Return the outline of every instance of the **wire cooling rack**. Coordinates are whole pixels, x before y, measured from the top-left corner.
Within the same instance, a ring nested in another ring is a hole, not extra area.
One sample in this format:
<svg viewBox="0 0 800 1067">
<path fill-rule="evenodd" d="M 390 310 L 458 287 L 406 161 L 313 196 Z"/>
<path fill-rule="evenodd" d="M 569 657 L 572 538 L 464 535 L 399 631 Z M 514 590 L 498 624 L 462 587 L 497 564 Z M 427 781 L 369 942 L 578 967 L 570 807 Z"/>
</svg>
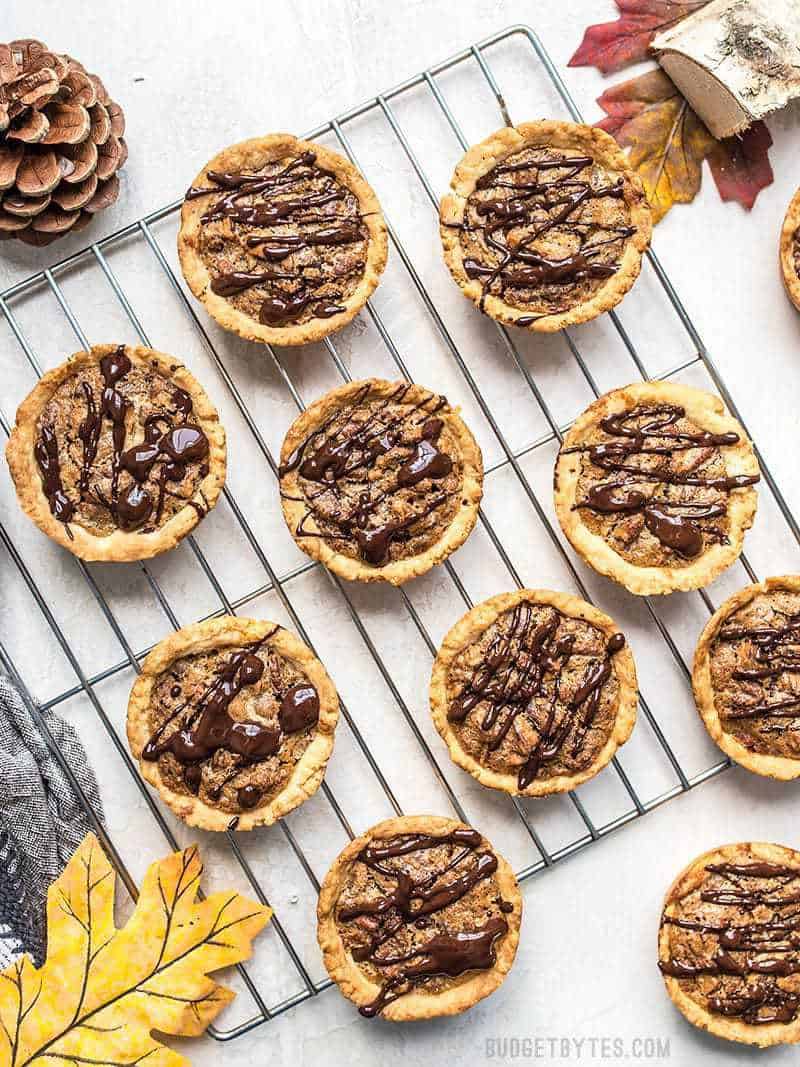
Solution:
<svg viewBox="0 0 800 1067">
<path fill-rule="evenodd" d="M 642 277 L 617 314 L 554 338 L 531 338 L 483 319 L 457 293 L 439 259 L 435 209 L 452 167 L 466 146 L 511 119 L 561 114 L 582 118 L 545 49 L 531 28 L 515 25 L 477 43 L 310 131 L 350 157 L 377 189 L 389 217 L 391 251 L 386 279 L 355 325 L 304 354 L 254 348 L 218 331 L 184 290 L 172 253 L 180 199 L 5 290 L 0 305 L 10 335 L 4 374 L 11 386 L 0 421 L 6 435 L 14 406 L 41 372 L 75 346 L 125 337 L 186 357 L 218 404 L 231 441 L 230 474 L 223 501 L 185 544 L 167 557 L 124 568 L 75 561 L 30 530 L 18 513 L 8 484 L 0 534 L 5 553 L 5 594 L 24 626 L 6 625 L 0 657 L 46 731 L 47 711 L 56 707 L 76 725 L 98 770 L 105 801 L 105 825 L 82 799 L 131 899 L 146 862 L 200 835 L 210 881 L 237 885 L 277 910 L 253 960 L 232 976 L 240 1014 L 212 1036 L 229 1041 L 327 989 L 313 938 L 313 909 L 321 876 L 343 843 L 381 816 L 424 810 L 451 813 L 482 828 L 514 862 L 521 881 L 550 867 L 728 767 L 700 726 L 689 695 L 691 649 L 699 627 L 721 597 L 758 574 L 749 554 L 713 589 L 656 601 L 634 599 L 584 568 L 562 541 L 550 504 L 552 461 L 565 428 L 595 395 L 636 378 L 676 378 L 715 388 L 735 415 L 736 406 L 657 257 L 649 252 Z M 276 827 L 241 836 L 189 834 L 142 783 L 124 742 L 124 702 L 141 659 L 163 634 L 191 620 L 238 611 L 281 619 L 317 650 L 344 694 L 336 750 L 320 793 Z M 458 616 L 487 594 L 522 584 L 568 588 L 610 610 L 629 635 L 641 670 L 640 722 L 632 740 L 601 776 L 567 796 L 533 801 L 490 794 L 452 766 L 430 724 L 426 704 L 427 677 L 440 637 Z M 361 589 L 342 582 L 296 552 L 277 511 L 276 456 L 285 428 L 305 401 L 356 373 L 420 379 L 460 402 L 481 440 L 486 460 L 486 492 L 479 526 L 465 546 L 435 573 L 398 590 Z M 800 531 L 761 454 L 762 481 L 759 525 L 747 543 L 773 571 L 793 569 Z M 402 192 L 383 192 L 390 170 Z M 53 753 L 81 791 L 55 743 Z M 51 688 L 42 693 L 44 663 Z"/>
</svg>

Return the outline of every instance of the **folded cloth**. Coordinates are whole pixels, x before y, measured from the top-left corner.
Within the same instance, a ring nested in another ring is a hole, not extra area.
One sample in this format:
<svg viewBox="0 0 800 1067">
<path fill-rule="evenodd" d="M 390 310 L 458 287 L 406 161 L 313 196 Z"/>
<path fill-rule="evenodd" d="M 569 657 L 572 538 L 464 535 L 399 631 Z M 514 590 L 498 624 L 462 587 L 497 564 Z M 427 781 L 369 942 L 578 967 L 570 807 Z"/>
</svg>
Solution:
<svg viewBox="0 0 800 1067">
<path fill-rule="evenodd" d="M 0 674 L 0 961 L 25 949 L 39 965 L 44 958 L 46 930 L 44 906 L 48 885 L 56 879 L 92 825 L 88 812 L 48 743 L 47 733 L 66 761 L 91 806 L 102 820 L 103 811 L 95 775 L 74 728 L 52 710 L 37 711 L 29 707 L 9 679 Z"/>
<path fill-rule="evenodd" d="M 14 842 L 3 828 L 0 832 L 0 970 L 5 969 L 24 949 L 21 938 L 30 925 L 30 909 L 23 881 L 22 860 Z"/>
</svg>

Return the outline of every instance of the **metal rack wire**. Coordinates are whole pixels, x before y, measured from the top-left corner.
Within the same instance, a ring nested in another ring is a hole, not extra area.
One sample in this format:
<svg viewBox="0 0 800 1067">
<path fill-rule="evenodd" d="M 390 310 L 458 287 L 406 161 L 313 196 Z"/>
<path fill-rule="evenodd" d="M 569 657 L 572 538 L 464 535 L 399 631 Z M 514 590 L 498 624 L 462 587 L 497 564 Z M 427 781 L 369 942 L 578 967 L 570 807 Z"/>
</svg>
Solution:
<svg viewBox="0 0 800 1067">
<path fill-rule="evenodd" d="M 181 306 L 191 330 L 199 335 L 247 428 L 253 446 L 277 478 L 276 460 L 242 393 L 167 259 L 154 231 L 155 224 L 179 211 L 179 199 L 14 285 L 0 295 L 0 309 L 29 367 L 39 376 L 43 368 L 12 307 L 16 299 L 46 290 L 54 299 L 82 348 L 90 344 L 58 278 L 77 262 L 98 268 L 141 343 L 150 345 L 150 338 L 105 253 L 131 239 L 143 244 Z M 503 122 L 510 123 L 507 105 L 489 58 L 494 48 L 513 37 L 524 44 L 536 69 L 546 74 L 571 117 L 580 122 L 579 112 L 541 42 L 529 27 L 515 26 L 499 32 L 330 120 L 307 135 L 310 139 L 330 135 L 357 166 L 361 165 L 346 127 L 366 114 L 381 119 L 405 156 L 435 211 L 439 198 L 392 104 L 412 90 L 422 89 L 462 149 L 468 143 L 441 86 L 441 75 L 455 68 L 473 68 L 493 94 Z M 503 457 L 486 472 L 509 470 L 583 597 L 592 599 L 583 576 L 557 532 L 524 467 L 525 459 L 538 448 L 560 442 L 564 431 L 510 331 L 497 325 L 503 350 L 546 421 L 548 433 L 515 451 L 484 395 L 476 377 L 394 227 L 388 222 L 390 239 L 415 299 L 419 301 L 493 434 Z M 41 712 L 84 695 L 143 796 L 152 817 L 172 849 L 179 845 L 158 803 L 143 782 L 98 693 L 100 684 L 129 669 L 136 671 L 148 648 L 134 648 L 90 565 L 75 562 L 121 649 L 120 659 L 87 676 L 33 571 L 1 521 L 0 540 L 76 676 L 74 683 L 38 707 L 29 694 L 24 675 L 0 641 L 0 661 L 19 686 L 46 731 Z M 521 880 L 548 868 L 726 768 L 730 762 L 721 759 L 695 775 L 687 772 L 673 749 L 645 693 L 639 704 L 675 780 L 674 787 L 644 800 L 618 758 L 612 767 L 629 801 L 624 813 L 599 825 L 576 792 L 569 795 L 582 830 L 557 850 L 547 849 L 529 807 L 516 799 L 509 801 L 511 815 L 523 829 L 532 854 L 517 872 Z M 220 603 L 213 614 L 235 613 L 269 591 L 277 596 L 298 635 L 314 647 L 292 597 L 291 582 L 320 565 L 309 561 L 279 575 L 230 488 L 223 497 L 265 575 L 262 583 L 232 600 L 195 537 L 188 538 L 189 548 Z M 357 608 L 351 588 L 331 574 L 329 579 L 357 634 L 457 817 L 469 820 L 452 775 L 448 778 L 440 752 L 432 749 Z M 272 925 L 301 983 L 301 990 L 271 1005 L 245 966 L 238 971 L 258 1010 L 254 1016 L 228 1030 L 210 1030 L 218 1040 L 231 1040 L 323 991 L 331 981 L 314 980 L 278 914 Z M 664 298 L 688 337 L 693 354 L 662 376 L 669 377 L 695 365 L 703 367 L 730 410 L 740 418 L 737 408 L 656 255 L 647 253 Z M 367 744 L 356 718 L 343 703 L 342 716 L 357 748 L 394 813 L 403 813 L 387 776 Z M 373 300 L 364 312 L 400 376 L 410 381 L 410 369 Z M 97 832 L 131 896 L 136 896 L 136 885 L 114 841 L 83 797 Z M 490 518 L 482 510 L 479 523 L 514 585 L 523 586 L 522 578 Z M 681 673 L 689 681 L 691 672 L 677 643 L 652 603 L 644 601 L 647 613 Z M 227 844 L 255 896 L 266 904 L 266 893 L 234 834 L 227 833 Z M 171 626 L 178 628 L 178 617 L 151 565 L 143 562 L 140 567 L 156 602 Z M 616 337 L 640 378 L 649 377 L 641 356 L 618 315 L 609 315 Z M 800 546 L 800 530 L 761 455 L 763 478 L 795 542 Z M 398 591 L 404 612 L 433 657 L 437 646 L 407 590 Z M 270 832 L 283 834 L 314 890 L 320 887 L 313 868 L 286 820 Z M 586 357 L 570 334 L 563 335 L 582 377 L 594 396 L 601 392 Z M 304 401 L 280 354 L 266 348 L 281 382 L 299 411 Z M 355 834 L 333 790 L 323 782 L 323 794 L 346 836 Z M 452 561 L 443 566 L 466 611 L 473 602 Z M 350 374 L 334 339 L 323 344 L 342 380 Z M 81 792 L 59 749 L 53 744 L 54 754 Z M 750 581 L 758 578 L 746 556 L 741 562 Z M 0 427 L 9 433 L 8 413 L 0 413 Z M 714 611 L 708 594 L 700 591 L 707 608 Z"/>
</svg>

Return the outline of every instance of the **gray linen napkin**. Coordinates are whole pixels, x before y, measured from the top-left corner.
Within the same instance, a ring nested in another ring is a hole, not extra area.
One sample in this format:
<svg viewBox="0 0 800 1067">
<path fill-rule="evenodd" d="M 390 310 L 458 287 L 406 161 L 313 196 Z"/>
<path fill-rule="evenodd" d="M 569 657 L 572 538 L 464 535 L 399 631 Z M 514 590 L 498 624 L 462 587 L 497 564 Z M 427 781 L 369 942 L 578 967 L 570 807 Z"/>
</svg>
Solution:
<svg viewBox="0 0 800 1067">
<path fill-rule="evenodd" d="M 43 961 L 46 936 L 44 903 L 48 886 L 60 873 L 92 825 L 70 781 L 50 747 L 36 716 L 7 677 L 0 673 L 0 968 L 22 951 L 28 951 L 38 965 Z M 55 743 L 96 812 L 102 817 L 102 807 L 95 776 L 75 729 L 52 710 L 39 713 Z"/>
</svg>

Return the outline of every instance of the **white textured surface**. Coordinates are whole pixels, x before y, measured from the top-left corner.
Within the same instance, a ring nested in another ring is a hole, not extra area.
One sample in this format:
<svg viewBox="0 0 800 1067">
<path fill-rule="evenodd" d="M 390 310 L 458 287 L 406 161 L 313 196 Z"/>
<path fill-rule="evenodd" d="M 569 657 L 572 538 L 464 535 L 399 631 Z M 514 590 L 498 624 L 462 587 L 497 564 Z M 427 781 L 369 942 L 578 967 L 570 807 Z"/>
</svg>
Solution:
<svg viewBox="0 0 800 1067">
<path fill-rule="evenodd" d="M 248 135 L 283 128 L 299 132 L 476 39 L 517 21 L 535 25 L 562 71 L 586 24 L 612 16 L 606 0 L 414 2 L 288 0 L 178 3 L 144 0 L 114 8 L 95 0 L 70 7 L 45 0 L 13 0 L 4 10 L 3 37 L 37 35 L 97 70 L 126 109 L 131 153 L 119 202 L 91 232 L 106 233 L 178 195 L 214 150 Z M 679 868 L 697 853 L 723 841 L 751 838 L 796 845 L 796 786 L 768 783 L 736 769 L 707 784 L 524 886 L 526 912 L 517 964 L 502 990 L 462 1018 L 402 1027 L 362 1020 L 334 990 L 225 1047 L 206 1039 L 180 1043 L 196 1064 L 372 1064 L 483 1062 L 486 1038 L 537 1037 L 588 1039 L 570 1058 L 601 1063 L 600 1038 L 667 1037 L 673 1064 L 749 1061 L 755 1053 L 722 1045 L 686 1026 L 665 997 L 654 961 L 656 925 L 663 891 Z M 797 110 L 773 119 L 775 181 L 750 214 L 720 202 L 707 171 L 701 195 L 691 207 L 676 208 L 658 228 L 655 245 L 792 505 L 800 512 L 797 460 L 797 349 L 800 321 L 783 294 L 775 261 L 779 223 L 796 182 Z M 448 809 L 426 769 L 410 754 L 401 777 L 396 772 L 408 730 L 361 648 L 363 676 L 352 677 L 341 606 L 315 571 L 292 590 L 314 619 L 314 636 L 356 718 L 383 755 L 405 807 Z M 19 518 L 3 473 L 3 515 L 78 644 L 87 671 L 117 660 L 120 652 L 110 631 L 82 624 L 91 607 L 77 572 Z M 624 618 L 662 719 L 700 768 L 714 758 L 685 698 L 670 711 L 663 645 L 649 644 L 630 601 L 604 583 L 591 582 L 603 605 Z M 101 774 L 111 826 L 135 873 L 163 841 L 141 839 L 142 805 L 85 705 L 70 706 Z M 12 570 L 4 560 L 3 636 L 43 697 L 69 678 Z M 457 339 L 485 345 L 490 396 L 518 444 L 538 436 L 542 423 L 484 323 L 477 323 L 465 303 L 452 311 Z M 320 965 L 306 906 L 292 903 L 298 877 L 276 829 L 247 843 L 249 857 L 269 883 L 271 897 L 316 976 Z M 273 495 L 246 435 L 233 433 L 231 484 L 277 565 L 289 566 L 298 558 L 266 503 Z M 411 655 L 414 631 L 397 629 L 403 611 L 385 610 L 378 594 L 354 591 L 380 647 L 410 652 L 395 665 L 401 687 L 424 730 L 426 653 Z M 293 411 L 275 378 L 249 347 L 222 339 L 222 350 L 275 447 Z M 438 262 L 429 204 L 412 176 L 399 188 L 378 160 L 372 176 L 393 206 L 407 189 L 413 232 L 404 231 L 438 298 L 451 301 L 450 283 Z M 113 256 L 156 344 L 180 352 L 190 334 L 179 318 L 173 323 L 153 282 L 154 263 L 139 251 L 129 261 Z M 528 509 L 517 524 L 505 514 L 514 495 L 500 478 L 488 500 L 526 581 L 557 581 L 557 570 L 535 536 Z M 211 517 L 200 536 L 232 596 L 258 584 L 264 575 L 232 530 L 228 516 Z M 577 380 L 564 345 L 549 341 L 525 345 L 525 357 L 562 418 L 574 414 Z M 627 323 L 655 370 L 672 364 L 672 344 L 645 279 L 627 301 Z M 152 565 L 184 619 L 216 606 L 185 548 Z M 138 646 L 163 633 L 164 621 L 139 609 L 138 571 L 127 581 L 103 567 L 94 568 Z M 388 811 L 371 789 L 361 807 L 349 769 L 353 741 L 340 735 L 329 778 L 359 830 Z M 79 312 L 108 331 L 94 337 L 129 337 L 96 273 L 92 287 L 66 277 L 64 285 Z M 413 372 L 465 403 L 466 389 L 422 332 L 403 346 Z M 41 252 L 5 243 L 0 258 L 0 286 L 28 274 L 85 242 L 86 234 Z M 518 846 L 508 812 L 454 772 L 450 774 L 469 810 L 480 804 L 482 823 L 512 855 Z M 19 316 L 48 366 L 76 346 L 67 330 L 21 304 Z M 414 601 L 437 638 L 459 608 L 439 576 L 415 585 Z M 473 596 L 487 595 L 509 580 L 491 569 L 476 537 L 457 558 Z M 386 356 L 375 340 L 356 328 L 342 340 L 343 357 L 356 374 L 387 372 Z M 323 349 L 286 359 L 306 398 L 336 383 Z M 331 854 L 324 804 L 313 801 L 291 823 L 309 853 Z M 763 534 L 752 537 L 758 563 L 773 571 L 800 570 L 797 546 Z M 471 89 L 454 78 L 447 95 L 475 137 L 489 132 Z M 0 349 L 5 410 L 23 393 L 18 356 L 6 331 Z M 565 72 L 579 104 L 593 121 L 602 79 L 594 71 Z M 686 650 L 703 617 L 686 599 L 664 608 Z M 620 343 L 602 329 L 575 334 L 603 373 Z M 233 408 L 195 343 L 186 359 L 202 373 L 231 430 L 237 429 Z M 121 723 L 129 677 L 125 672 L 102 690 L 116 724 Z M 405 312 L 392 301 L 399 271 L 390 269 L 380 295 L 380 311 L 400 326 Z M 212 878 L 228 878 L 222 853 L 206 841 Z M 364 150 L 391 151 L 385 127 Z M 642 723 L 638 735 L 640 767 L 649 767 Z M 477 426 L 491 461 L 499 454 L 482 425 Z M 268 971 L 274 955 L 260 951 L 258 973 Z M 786 1064 L 796 1053 L 780 1049 L 769 1062 Z M 530 472 L 546 486 L 546 466 Z M 448 141 L 448 166 L 459 154 Z M 539 1059 L 560 1059 L 543 1047 Z"/>
</svg>

